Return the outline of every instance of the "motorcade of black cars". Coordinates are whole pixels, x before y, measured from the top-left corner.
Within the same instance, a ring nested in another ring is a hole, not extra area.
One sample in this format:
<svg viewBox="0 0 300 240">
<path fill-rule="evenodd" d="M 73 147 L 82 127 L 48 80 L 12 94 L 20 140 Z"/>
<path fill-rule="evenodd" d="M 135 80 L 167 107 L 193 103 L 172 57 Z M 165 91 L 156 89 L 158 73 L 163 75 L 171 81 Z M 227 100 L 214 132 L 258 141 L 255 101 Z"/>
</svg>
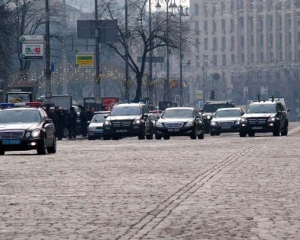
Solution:
<svg viewBox="0 0 300 240">
<path fill-rule="evenodd" d="M 148 116 L 148 109 L 146 105 L 141 103 L 122 103 L 114 106 L 112 109 L 110 115 L 106 119 L 103 126 L 103 139 L 106 140 L 112 139 L 116 140 L 125 137 L 132 137 L 137 136 L 139 140 L 148 139 L 153 139 L 153 123 Z"/>
<path fill-rule="evenodd" d="M 240 122 L 240 120 L 243 114 L 244 114 L 244 110 L 239 107 L 235 107 L 237 108 L 221 108 L 216 111 L 213 116 L 210 123 L 210 135 L 212 136 L 216 135 L 220 135 L 220 133 L 237 132 L 239 132 Z"/>
<path fill-rule="evenodd" d="M 289 122 L 287 113 L 289 110 L 284 107 L 280 101 L 273 100 L 263 101 L 254 101 L 249 104 L 246 110 L 246 112 L 243 116 L 240 121 L 240 128 L 239 133 L 240 137 L 244 137 L 248 134 L 251 137 L 255 136 L 255 133 L 266 132 L 272 132 L 274 136 L 288 136 L 288 128 Z"/>
<path fill-rule="evenodd" d="M 205 128 L 205 133 L 209 133 L 211 119 L 212 119 L 214 113 L 220 108 L 231 108 L 235 107 L 235 106 L 232 100 L 227 100 L 223 101 L 208 101 L 206 102 L 201 110 L 201 112 Z"/>
<path fill-rule="evenodd" d="M 166 140 L 170 139 L 170 136 L 190 136 L 191 139 L 196 139 L 197 137 L 200 139 L 204 139 L 204 125 L 201 116 L 198 111 L 194 108 L 190 107 L 173 107 L 165 109 L 165 110 L 157 121 L 154 127 L 155 137 L 156 140 L 160 140 L 162 137 Z"/>
<path fill-rule="evenodd" d="M 0 111 L 0 155 L 4 155 L 8 151 L 13 151 L 36 150 L 38 154 L 55 153 L 56 151 L 56 133 L 54 125 L 52 120 L 47 115 L 46 111 L 41 107 L 36 104 L 24 103 L 24 106 L 20 106 L 16 107 L 11 106 Z"/>
</svg>

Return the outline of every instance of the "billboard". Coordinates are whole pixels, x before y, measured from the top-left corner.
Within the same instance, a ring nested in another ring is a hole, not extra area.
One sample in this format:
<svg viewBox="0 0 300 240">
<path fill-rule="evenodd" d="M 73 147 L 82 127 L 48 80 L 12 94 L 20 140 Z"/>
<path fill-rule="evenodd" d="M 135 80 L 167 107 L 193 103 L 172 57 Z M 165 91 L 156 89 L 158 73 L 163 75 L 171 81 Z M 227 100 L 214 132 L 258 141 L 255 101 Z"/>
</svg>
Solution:
<svg viewBox="0 0 300 240">
<path fill-rule="evenodd" d="M 30 92 L 9 92 L 7 93 L 6 94 L 6 102 L 9 103 L 16 103 L 31 102 L 32 100 L 32 93 Z"/>
</svg>

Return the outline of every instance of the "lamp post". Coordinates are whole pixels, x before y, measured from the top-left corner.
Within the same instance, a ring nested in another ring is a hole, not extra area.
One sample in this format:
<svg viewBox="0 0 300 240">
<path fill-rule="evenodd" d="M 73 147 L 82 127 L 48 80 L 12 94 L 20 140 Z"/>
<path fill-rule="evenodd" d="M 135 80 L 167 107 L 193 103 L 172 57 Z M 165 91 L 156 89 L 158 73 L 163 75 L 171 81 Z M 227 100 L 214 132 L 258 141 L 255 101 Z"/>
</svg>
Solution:
<svg viewBox="0 0 300 240">
<path fill-rule="evenodd" d="M 149 75 L 147 85 L 147 90 L 148 90 L 147 94 L 149 99 L 152 100 L 153 94 L 152 88 L 151 85 L 152 81 L 153 63 L 152 59 L 153 55 L 152 46 L 153 48 L 153 41 L 151 40 L 150 44 L 149 61 Z M 149 6 L 149 36 L 151 39 L 152 27 L 152 18 L 151 14 L 152 14 L 151 4 L 151 0 L 148 0 Z"/>
<path fill-rule="evenodd" d="M 167 16 L 166 23 L 166 40 L 167 62 L 167 74 L 166 78 L 164 82 L 164 86 L 163 99 L 165 103 L 168 99 L 169 101 L 169 69 L 170 65 L 169 60 L 169 8 L 172 8 L 177 7 L 174 0 L 174 4 L 169 0 L 165 0 L 166 6 L 166 12 Z M 159 0 L 158 1 L 156 7 L 157 8 L 161 8 L 161 5 L 159 4 Z M 169 6 L 169 2 L 171 2 L 170 4 Z"/>
<path fill-rule="evenodd" d="M 95 62 L 96 66 L 95 87 L 95 97 L 97 96 L 101 96 L 101 81 L 99 65 L 100 60 L 99 57 L 99 32 L 98 15 L 98 4 L 97 0 L 95 0 L 95 41 Z"/>
<path fill-rule="evenodd" d="M 125 0 L 125 37 L 124 41 L 125 45 L 125 82 L 126 86 L 125 87 L 125 99 L 126 97 L 128 104 L 130 100 L 129 93 L 129 73 L 128 56 L 128 0 Z"/>
<path fill-rule="evenodd" d="M 52 100 L 51 81 L 50 60 L 50 33 L 49 10 L 49 0 L 46 0 L 46 4 L 45 8 L 46 12 L 46 22 L 45 26 L 46 36 L 46 65 L 45 72 L 44 72 L 46 80 L 45 83 L 45 99 L 44 104 L 52 104 Z"/>
</svg>

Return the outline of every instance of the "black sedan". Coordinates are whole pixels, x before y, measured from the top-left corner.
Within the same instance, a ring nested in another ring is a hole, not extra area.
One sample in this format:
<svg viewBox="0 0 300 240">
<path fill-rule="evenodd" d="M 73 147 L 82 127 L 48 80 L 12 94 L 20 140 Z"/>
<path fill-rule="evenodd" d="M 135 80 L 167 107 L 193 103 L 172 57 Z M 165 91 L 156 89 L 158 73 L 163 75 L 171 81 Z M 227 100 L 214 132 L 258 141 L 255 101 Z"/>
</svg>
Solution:
<svg viewBox="0 0 300 240">
<path fill-rule="evenodd" d="M 29 107 L 24 107 L 20 108 L 11 108 L 5 109 L 0 111 L 0 155 L 4 155 L 6 151 L 14 151 L 33 150 L 37 150 L 37 154 L 56 153 L 56 133 L 54 125 L 52 119 L 48 118 L 47 114 L 43 108 L 39 107 L 35 108 Z"/>
<path fill-rule="evenodd" d="M 241 108 L 237 107 L 235 108 L 222 108 L 217 110 L 214 114 L 212 119 L 210 123 L 210 135 L 212 136 L 216 135 L 220 135 L 220 133 L 236 132 L 240 132 L 239 131 L 240 120 L 245 111 Z"/>
<path fill-rule="evenodd" d="M 190 136 L 191 139 L 196 139 L 197 137 L 200 139 L 204 139 L 204 125 L 201 117 L 199 113 L 195 108 L 189 107 L 171 107 L 173 108 L 168 108 L 163 112 L 161 116 L 157 121 L 154 128 L 155 130 L 155 139 L 160 140 L 162 137 L 167 140 L 172 136 Z"/>
</svg>

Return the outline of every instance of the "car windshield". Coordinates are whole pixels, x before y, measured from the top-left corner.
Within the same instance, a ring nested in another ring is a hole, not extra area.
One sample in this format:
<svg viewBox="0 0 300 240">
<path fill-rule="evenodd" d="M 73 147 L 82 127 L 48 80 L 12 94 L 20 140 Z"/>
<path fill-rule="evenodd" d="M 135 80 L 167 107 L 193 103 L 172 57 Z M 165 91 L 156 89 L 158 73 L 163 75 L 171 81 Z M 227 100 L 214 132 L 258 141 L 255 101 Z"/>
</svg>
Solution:
<svg viewBox="0 0 300 240">
<path fill-rule="evenodd" d="M 141 108 L 138 106 L 115 106 L 112 111 L 110 115 L 112 116 L 116 116 L 133 115 L 141 115 Z"/>
<path fill-rule="evenodd" d="M 91 121 L 91 123 L 103 123 L 105 120 L 104 116 L 106 115 L 104 114 L 97 114 L 95 115 L 94 115 Z"/>
<path fill-rule="evenodd" d="M 204 105 L 203 112 L 216 112 L 218 109 L 223 108 L 227 108 L 234 107 L 234 106 L 230 104 L 225 103 L 221 104 L 223 103 L 219 104 L 208 104 Z"/>
<path fill-rule="evenodd" d="M 36 110 L 6 110 L 8 111 L 2 110 L 4 111 L 0 111 L 0 124 L 2 123 L 6 124 L 7 123 L 37 123 L 41 122 L 41 118 L 39 112 Z"/>
<path fill-rule="evenodd" d="M 164 118 L 193 118 L 193 110 L 185 109 L 168 109 L 170 110 L 165 110 L 165 111 L 161 117 Z"/>
<path fill-rule="evenodd" d="M 241 113 L 240 110 L 221 110 L 216 112 L 214 117 L 216 118 L 231 117 L 241 117 Z"/>
<path fill-rule="evenodd" d="M 274 113 L 276 112 L 276 108 L 275 104 L 252 104 L 251 106 L 250 104 L 247 110 L 247 113 Z"/>
</svg>

